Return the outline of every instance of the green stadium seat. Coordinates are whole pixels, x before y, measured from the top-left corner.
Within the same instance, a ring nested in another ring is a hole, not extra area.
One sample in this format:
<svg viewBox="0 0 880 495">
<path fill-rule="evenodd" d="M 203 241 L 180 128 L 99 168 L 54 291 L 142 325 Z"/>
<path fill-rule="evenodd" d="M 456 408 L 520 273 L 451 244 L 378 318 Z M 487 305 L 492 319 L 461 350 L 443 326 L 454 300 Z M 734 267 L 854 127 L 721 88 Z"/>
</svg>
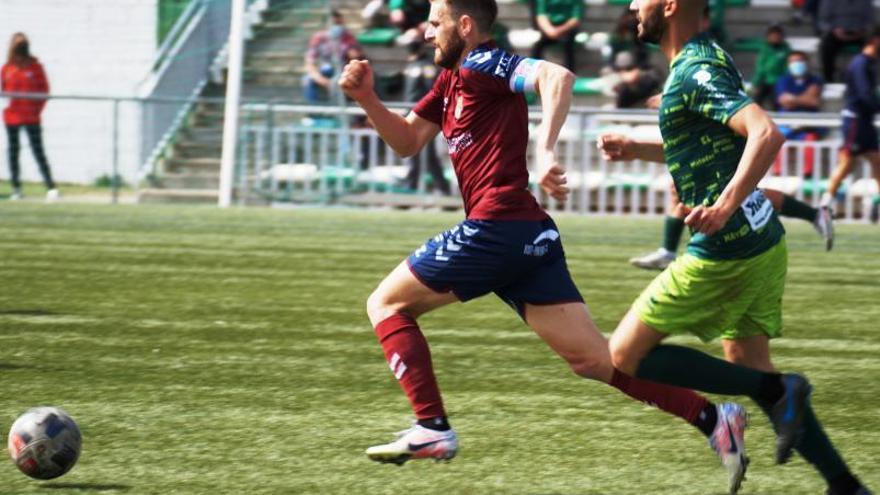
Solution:
<svg viewBox="0 0 880 495">
<path fill-rule="evenodd" d="M 573 93 L 576 95 L 601 95 L 603 88 L 603 82 L 601 78 L 581 77 L 576 79 L 573 89 Z"/>
<path fill-rule="evenodd" d="M 815 196 L 821 195 L 823 193 L 828 190 L 828 179 L 821 179 L 815 181 L 811 179 L 805 179 L 802 186 L 802 190 L 804 194 Z M 844 182 L 840 187 L 839 192 L 845 193 L 847 185 Z"/>
<path fill-rule="evenodd" d="M 296 127 L 302 129 L 335 129 L 341 127 L 341 123 L 338 119 L 325 117 L 307 117 L 301 119 Z"/>
<path fill-rule="evenodd" d="M 362 32 L 357 35 L 358 42 L 363 45 L 371 45 L 375 46 L 380 45 L 392 45 L 400 33 L 396 28 L 373 28 Z"/>
</svg>

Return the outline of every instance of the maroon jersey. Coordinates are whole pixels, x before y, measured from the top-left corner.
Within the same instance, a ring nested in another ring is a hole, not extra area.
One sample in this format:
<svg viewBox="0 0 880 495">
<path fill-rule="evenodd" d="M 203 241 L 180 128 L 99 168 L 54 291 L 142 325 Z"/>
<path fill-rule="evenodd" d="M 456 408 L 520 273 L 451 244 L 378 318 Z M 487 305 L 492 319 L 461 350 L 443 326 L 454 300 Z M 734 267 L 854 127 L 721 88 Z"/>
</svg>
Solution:
<svg viewBox="0 0 880 495">
<path fill-rule="evenodd" d="M 524 92 L 534 90 L 535 73 L 540 61 L 506 53 L 489 42 L 474 49 L 457 71 L 443 70 L 433 87 L 412 110 L 419 116 L 440 126 L 447 143 L 464 202 L 467 218 L 475 220 L 542 220 L 548 216 L 528 189 L 529 178 L 526 160 L 526 150 L 528 142 L 528 115 Z"/>
</svg>

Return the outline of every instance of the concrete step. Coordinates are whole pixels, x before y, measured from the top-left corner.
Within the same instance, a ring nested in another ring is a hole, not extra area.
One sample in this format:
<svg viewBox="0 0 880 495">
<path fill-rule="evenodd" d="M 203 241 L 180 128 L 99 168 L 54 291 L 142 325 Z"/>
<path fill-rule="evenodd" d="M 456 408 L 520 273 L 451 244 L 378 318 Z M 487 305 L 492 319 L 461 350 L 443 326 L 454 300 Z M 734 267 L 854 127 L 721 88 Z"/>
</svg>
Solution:
<svg viewBox="0 0 880 495">
<path fill-rule="evenodd" d="M 220 177 L 219 173 L 169 173 L 161 176 L 159 179 L 161 189 L 180 190 L 188 189 L 205 190 L 218 190 L 220 183 Z"/>
<path fill-rule="evenodd" d="M 217 126 L 215 127 L 186 127 L 180 131 L 181 139 L 184 140 L 196 142 L 214 142 L 222 139 L 222 126 Z"/>
<path fill-rule="evenodd" d="M 137 197 L 137 203 L 180 203 L 217 204 L 219 197 L 219 189 L 172 189 L 151 188 L 139 190 Z"/>
<path fill-rule="evenodd" d="M 302 54 L 290 50 L 288 51 L 266 51 L 252 54 L 247 57 L 246 66 L 255 70 L 268 69 L 279 67 L 292 67 L 304 65 Z"/>
<path fill-rule="evenodd" d="M 189 125 L 200 128 L 209 128 L 222 127 L 224 118 L 224 111 L 210 110 L 212 111 L 202 111 L 191 114 L 189 118 Z"/>
<path fill-rule="evenodd" d="M 202 174 L 215 173 L 219 172 L 221 160 L 219 156 L 203 157 L 196 157 L 187 158 L 179 157 L 171 157 L 166 159 L 164 169 L 167 174 Z"/>
<path fill-rule="evenodd" d="M 220 140 L 214 141 L 199 142 L 182 140 L 174 144 L 172 154 L 175 158 L 188 158 L 211 157 L 221 156 L 222 148 L 222 143 Z"/>
</svg>

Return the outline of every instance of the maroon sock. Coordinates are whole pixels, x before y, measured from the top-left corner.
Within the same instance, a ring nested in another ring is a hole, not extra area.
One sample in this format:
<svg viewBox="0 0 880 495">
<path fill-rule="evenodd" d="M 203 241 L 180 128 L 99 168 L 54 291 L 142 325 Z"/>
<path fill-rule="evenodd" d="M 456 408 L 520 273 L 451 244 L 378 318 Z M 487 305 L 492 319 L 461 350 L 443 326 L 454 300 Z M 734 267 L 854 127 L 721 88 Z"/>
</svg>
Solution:
<svg viewBox="0 0 880 495">
<path fill-rule="evenodd" d="M 615 368 L 610 385 L 616 388 L 631 397 L 679 417 L 700 429 L 700 414 L 706 407 L 713 406 L 707 399 L 691 390 L 659 383 L 644 380 L 627 375 Z"/>
<path fill-rule="evenodd" d="M 437 382 L 433 370 L 428 344 L 414 319 L 408 315 L 396 314 L 380 322 L 375 329 L 389 366 L 409 399 L 417 419 L 425 419 L 446 416 Z"/>
</svg>

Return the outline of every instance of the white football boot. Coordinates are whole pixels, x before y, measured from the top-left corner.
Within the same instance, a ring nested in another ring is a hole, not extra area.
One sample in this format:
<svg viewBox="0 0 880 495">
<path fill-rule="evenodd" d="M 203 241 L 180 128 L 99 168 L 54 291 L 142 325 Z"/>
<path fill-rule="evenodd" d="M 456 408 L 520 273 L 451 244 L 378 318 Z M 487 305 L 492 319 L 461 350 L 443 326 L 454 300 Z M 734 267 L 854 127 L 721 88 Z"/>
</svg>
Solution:
<svg viewBox="0 0 880 495">
<path fill-rule="evenodd" d="M 46 194 L 46 202 L 49 203 L 55 202 L 59 200 L 61 196 L 61 195 L 60 191 L 56 188 L 55 188 L 48 190 Z"/>
<path fill-rule="evenodd" d="M 676 258 L 676 254 L 660 246 L 657 250 L 642 256 L 632 258 L 628 261 L 634 266 L 645 269 L 664 270 Z"/>
<path fill-rule="evenodd" d="M 749 461 L 745 450 L 744 435 L 748 422 L 747 413 L 741 405 L 733 403 L 724 403 L 717 406 L 718 420 L 714 431 L 709 439 L 709 444 L 715 451 L 729 475 L 729 494 L 735 495 L 738 491 L 745 476 Z"/>
<path fill-rule="evenodd" d="M 411 459 L 435 459 L 436 461 L 449 460 L 456 456 L 458 449 L 458 440 L 454 430 L 440 431 L 429 429 L 416 424 L 410 428 L 397 433 L 397 440 L 386 444 L 369 447 L 366 451 L 366 455 L 373 461 L 384 463 L 393 463 L 400 465 Z"/>
</svg>

